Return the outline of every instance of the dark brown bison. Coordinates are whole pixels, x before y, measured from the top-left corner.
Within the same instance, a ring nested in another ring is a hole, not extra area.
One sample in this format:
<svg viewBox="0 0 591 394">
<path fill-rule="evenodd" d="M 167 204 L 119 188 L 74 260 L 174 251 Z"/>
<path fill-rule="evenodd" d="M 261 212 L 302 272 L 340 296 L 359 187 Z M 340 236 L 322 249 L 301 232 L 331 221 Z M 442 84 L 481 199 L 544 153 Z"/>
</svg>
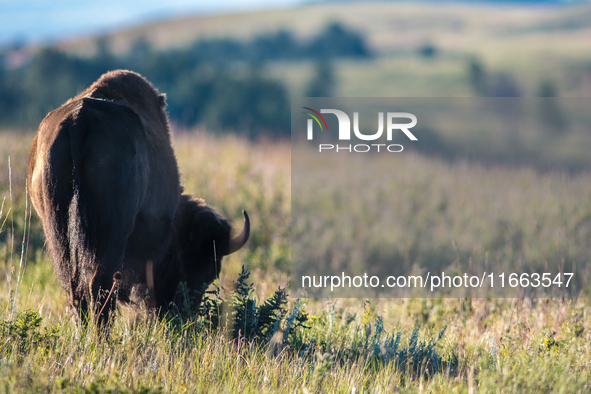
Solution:
<svg viewBox="0 0 591 394">
<path fill-rule="evenodd" d="M 182 195 L 177 164 L 171 144 L 168 120 L 165 111 L 165 98 L 145 79 L 135 72 L 118 70 L 103 75 L 85 91 L 45 117 L 33 142 L 29 158 L 28 175 L 31 199 L 41 219 L 56 273 L 73 306 L 85 320 L 89 317 L 88 311 L 94 307 L 98 325 L 106 326 L 116 298 L 125 303 L 148 302 L 148 306 L 163 312 L 174 302 L 179 282 L 186 282 L 190 289 L 199 290 L 218 276 L 222 257 L 239 249 L 249 239 L 249 216 L 244 212 L 245 223 L 241 234 L 231 240 L 231 226 L 201 200 Z"/>
</svg>

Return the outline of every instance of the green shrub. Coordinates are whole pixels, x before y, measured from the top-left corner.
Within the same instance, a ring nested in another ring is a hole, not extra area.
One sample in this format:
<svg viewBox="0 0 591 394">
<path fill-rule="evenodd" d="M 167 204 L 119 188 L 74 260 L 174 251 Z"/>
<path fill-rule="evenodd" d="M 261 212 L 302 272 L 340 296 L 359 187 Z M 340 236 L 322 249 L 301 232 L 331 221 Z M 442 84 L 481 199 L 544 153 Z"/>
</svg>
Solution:
<svg viewBox="0 0 591 394">
<path fill-rule="evenodd" d="M 300 311 L 299 299 L 295 302 L 291 310 L 287 308 L 288 296 L 285 288 L 278 287 L 272 297 L 259 304 L 253 294 L 253 284 L 248 282 L 251 273 L 243 266 L 232 292 L 222 292 L 220 288 L 215 285 L 213 290 L 208 291 L 204 289 L 200 292 L 190 290 L 185 283 L 180 283 L 178 291 L 184 300 L 183 304 L 174 314 L 172 322 L 184 328 L 193 327 L 198 330 L 225 330 L 232 338 L 266 344 L 274 337 L 282 343 L 291 343 L 292 339 L 296 338 L 298 329 L 304 327 L 307 320 L 307 314 Z M 279 339 L 274 334 L 282 334 Z M 203 299 L 197 303 L 201 295 Z"/>
<path fill-rule="evenodd" d="M 0 355 L 7 356 L 15 353 L 19 355 L 25 355 L 34 350 L 41 351 L 47 351 L 54 345 L 59 333 L 59 327 L 45 328 L 41 329 L 43 318 L 36 312 L 28 310 L 17 313 L 16 317 L 0 321 Z"/>
</svg>

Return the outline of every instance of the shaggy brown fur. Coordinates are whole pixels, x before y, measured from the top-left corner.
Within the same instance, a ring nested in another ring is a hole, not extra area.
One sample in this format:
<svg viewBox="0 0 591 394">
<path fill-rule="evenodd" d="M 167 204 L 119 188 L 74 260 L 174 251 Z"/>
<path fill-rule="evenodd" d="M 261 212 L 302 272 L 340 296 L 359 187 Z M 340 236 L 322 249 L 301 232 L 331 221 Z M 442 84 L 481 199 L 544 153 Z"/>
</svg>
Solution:
<svg viewBox="0 0 591 394">
<path fill-rule="evenodd" d="M 249 230 L 247 222 L 241 239 L 230 242 L 230 225 L 202 202 L 181 194 L 177 164 L 171 144 L 169 126 L 165 110 L 165 98 L 145 78 L 131 71 L 117 70 L 103 75 L 85 91 L 45 117 L 33 142 L 29 159 L 28 178 L 33 205 L 41 218 L 56 273 L 72 304 L 85 319 L 92 304 L 98 314 L 97 324 L 106 326 L 115 299 L 130 303 L 132 294 L 141 294 L 152 288 L 148 304 L 164 311 L 173 300 L 179 282 L 184 281 L 197 290 L 217 277 L 222 255 L 229 253 L 246 243 Z M 218 258 L 214 261 L 210 250 L 201 244 L 219 244 Z"/>
</svg>

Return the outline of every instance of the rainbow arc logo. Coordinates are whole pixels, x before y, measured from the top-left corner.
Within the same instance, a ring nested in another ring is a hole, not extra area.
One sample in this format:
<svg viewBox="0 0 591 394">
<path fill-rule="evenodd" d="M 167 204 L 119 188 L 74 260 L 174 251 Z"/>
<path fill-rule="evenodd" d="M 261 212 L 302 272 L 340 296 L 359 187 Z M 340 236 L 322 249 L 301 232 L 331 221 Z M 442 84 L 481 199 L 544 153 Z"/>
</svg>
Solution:
<svg viewBox="0 0 591 394">
<path fill-rule="evenodd" d="M 307 112 L 303 112 L 303 113 L 308 115 L 312 118 L 314 119 L 321 129 L 322 130 L 324 129 L 323 128 L 322 124 L 318 118 L 320 118 L 324 124 L 325 127 L 328 132 L 328 127 L 326 121 L 322 115 L 317 111 L 311 108 L 307 107 L 301 107 L 307 110 L 311 111 L 314 113 Z M 308 135 L 309 139 L 311 139 L 311 135 Z M 311 119 L 308 121 L 311 122 Z M 311 128 L 308 129 L 311 130 Z"/>
</svg>

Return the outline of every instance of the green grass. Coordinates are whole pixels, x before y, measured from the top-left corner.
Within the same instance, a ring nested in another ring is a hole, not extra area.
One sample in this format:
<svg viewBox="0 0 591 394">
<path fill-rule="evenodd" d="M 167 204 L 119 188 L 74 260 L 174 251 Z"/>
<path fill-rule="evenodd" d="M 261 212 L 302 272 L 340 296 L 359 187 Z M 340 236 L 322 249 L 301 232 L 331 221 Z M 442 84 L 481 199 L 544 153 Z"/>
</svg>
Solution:
<svg viewBox="0 0 591 394">
<path fill-rule="evenodd" d="M 251 214 L 252 236 L 247 248 L 224 260 L 222 276 L 204 309 L 159 320 L 147 316 L 144 311 L 120 308 L 109 339 L 101 341 L 93 329 L 84 331 L 74 322 L 63 291 L 59 288 L 43 245 L 29 242 L 22 267 L 20 240 L 25 229 L 24 171 L 31 134 L 0 133 L 3 160 L 0 169 L 0 198 L 6 197 L 0 239 L 0 393 L 73 393 L 242 392 L 247 393 L 310 392 L 345 393 L 376 392 L 588 392 L 591 388 L 591 318 L 588 300 L 498 299 L 299 300 L 289 299 L 287 304 L 270 301 L 278 288 L 288 284 L 291 200 L 289 143 L 252 143 L 233 137 L 214 137 L 208 134 L 176 135 L 175 146 L 186 190 L 203 197 L 227 217 L 239 220 L 241 208 Z M 570 215 L 588 208 L 587 178 L 554 173 L 541 175 L 531 170 L 494 169 L 456 164 L 445 164 L 409 154 L 407 164 L 416 170 L 413 176 L 399 179 L 405 186 L 399 200 L 401 213 L 410 194 L 423 198 L 415 201 L 421 220 L 414 226 L 429 226 L 428 217 L 440 207 L 440 198 L 447 196 L 448 206 L 442 218 L 450 223 L 451 232 L 466 226 L 479 231 L 456 239 L 462 250 L 494 238 L 495 230 L 475 220 L 483 213 L 481 203 L 467 204 L 465 200 L 479 192 L 487 203 L 509 198 L 516 207 L 538 194 L 537 209 L 547 212 L 548 228 L 543 234 L 549 244 L 568 235 Z M 517 188 L 506 196 L 495 194 L 495 182 L 505 178 Z M 517 207 L 506 215 L 515 215 L 527 234 L 528 212 L 519 213 Z M 31 214 L 30 239 L 41 236 L 35 213 Z M 235 289 L 243 263 L 253 274 Z M 444 241 L 446 232 L 434 225 L 434 246 Z M 305 327 L 287 329 L 297 316 L 306 316 Z M 222 313 L 219 325 L 212 324 L 213 306 Z M 404 234 L 391 235 L 391 242 L 405 243 Z M 453 173 L 463 172 L 462 182 L 453 182 Z M 511 244 L 511 238 L 498 240 L 506 246 Z M 8 181 L 8 154 L 11 176 Z M 559 227 L 551 229 L 554 219 Z"/>
</svg>

